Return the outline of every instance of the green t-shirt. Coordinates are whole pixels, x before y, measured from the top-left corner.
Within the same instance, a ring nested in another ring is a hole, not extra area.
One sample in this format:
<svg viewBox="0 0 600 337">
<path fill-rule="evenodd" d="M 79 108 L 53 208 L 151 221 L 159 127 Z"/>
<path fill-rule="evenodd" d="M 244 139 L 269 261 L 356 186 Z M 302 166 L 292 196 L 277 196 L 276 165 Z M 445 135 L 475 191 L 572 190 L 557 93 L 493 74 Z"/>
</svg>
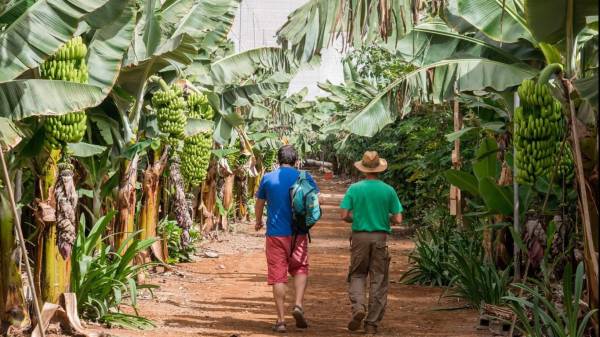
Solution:
<svg viewBox="0 0 600 337">
<path fill-rule="evenodd" d="M 391 232 L 389 217 L 392 214 L 397 214 L 402 213 L 403 208 L 395 191 L 391 186 L 380 180 L 363 180 L 350 186 L 347 191 L 341 203 L 340 207 L 352 212 L 353 219 L 352 230 L 369 232 L 380 231 Z"/>
</svg>

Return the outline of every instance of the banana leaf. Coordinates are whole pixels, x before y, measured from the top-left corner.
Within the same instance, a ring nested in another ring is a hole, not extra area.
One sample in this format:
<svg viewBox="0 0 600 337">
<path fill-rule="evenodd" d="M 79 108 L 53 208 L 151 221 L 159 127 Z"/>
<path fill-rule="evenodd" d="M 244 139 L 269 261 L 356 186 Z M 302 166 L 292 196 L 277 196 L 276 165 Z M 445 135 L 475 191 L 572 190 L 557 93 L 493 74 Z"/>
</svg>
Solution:
<svg viewBox="0 0 600 337">
<path fill-rule="evenodd" d="M 537 71 L 529 67 L 476 58 L 468 59 L 449 59 L 424 66 L 401 76 L 383 89 L 375 96 L 370 101 L 363 109 L 350 115 L 346 121 L 344 127 L 347 131 L 363 136 L 372 136 L 395 119 L 396 115 L 404 116 L 410 112 L 410 102 L 416 100 L 427 101 L 431 99 L 427 93 L 430 88 L 436 86 L 436 81 L 442 81 L 447 86 L 455 84 L 459 92 L 489 89 L 501 91 L 519 84 L 526 78 L 531 78 L 537 76 Z M 429 70 L 433 70 L 439 68 L 445 72 L 433 78 L 432 83 L 428 83 L 426 76 Z M 438 99 L 443 100 L 450 98 L 445 96 L 446 88 L 438 87 L 437 93 Z"/>
<path fill-rule="evenodd" d="M 412 29 L 413 23 L 412 2 L 408 0 L 374 0 L 369 2 L 349 0 L 311 0 L 290 14 L 286 23 L 281 27 L 277 33 L 278 40 L 283 47 L 292 51 L 295 58 L 303 62 L 308 62 L 340 36 L 346 45 L 357 47 L 371 43 L 379 39 L 386 39 L 392 46 Z"/>
<path fill-rule="evenodd" d="M 102 88 L 103 93 L 108 94 L 116 81 L 120 71 L 124 55 L 129 47 L 132 41 L 135 24 L 135 0 L 129 0 L 125 1 L 121 0 L 119 2 L 121 11 L 117 13 L 110 13 L 118 15 L 117 19 L 111 23 L 102 27 L 95 32 L 90 44 L 88 48 L 89 50 L 87 61 L 89 71 L 89 84 Z"/>
<path fill-rule="evenodd" d="M 109 0 L 40 0 L 30 7 L 4 30 L 0 34 L 0 82 L 11 80 L 30 69 L 35 68 L 47 58 L 58 50 L 60 46 L 72 38 L 78 27 L 78 23 L 88 15 L 106 4 Z"/>
<path fill-rule="evenodd" d="M 0 151 L 3 151 L 8 148 L 9 149 L 14 148 L 21 141 L 23 136 L 20 131 L 17 127 L 12 120 L 0 116 Z"/>
<path fill-rule="evenodd" d="M 521 39 L 525 39 L 532 42 L 535 42 L 528 29 L 519 0 L 449 0 L 447 7 L 448 11 L 453 15 L 461 17 L 475 27 L 484 34 L 493 40 L 505 43 L 514 43 Z"/>
<path fill-rule="evenodd" d="M 92 85 L 75 83 L 71 82 L 54 80 L 14 80 L 16 81 L 0 82 L 0 117 L 5 117 L 17 121 L 28 117 L 39 116 L 58 115 L 76 111 L 80 111 L 97 105 L 101 103 L 105 96 L 101 89 Z"/>
<path fill-rule="evenodd" d="M 479 185 L 476 177 L 469 173 L 459 170 L 450 169 L 444 172 L 445 179 L 453 185 L 458 187 L 459 189 L 464 190 L 468 192 L 474 196 L 479 196 Z"/>
<path fill-rule="evenodd" d="M 67 144 L 69 150 L 72 152 L 73 156 L 82 158 L 91 157 L 103 153 L 107 148 L 103 146 L 81 142 L 78 143 L 71 143 Z"/>
<path fill-rule="evenodd" d="M 534 38 L 539 42 L 545 42 L 550 44 L 554 44 L 565 38 L 567 24 L 566 20 L 568 0 L 524 0 L 525 10 L 525 16 L 527 20 L 527 24 Z M 577 0 L 573 2 L 573 17 L 572 28 L 575 36 L 586 24 L 586 16 L 591 16 L 598 15 L 598 2 L 595 0 Z"/>
<path fill-rule="evenodd" d="M 473 164 L 473 171 L 478 180 L 481 180 L 488 177 L 495 179 L 498 171 L 497 168 L 497 157 L 498 147 L 496 142 L 493 137 L 486 137 L 482 142 L 476 153 L 475 161 Z"/>
<path fill-rule="evenodd" d="M 278 72 L 289 73 L 299 66 L 297 63 L 290 59 L 286 53 L 281 48 L 271 47 L 263 47 L 249 50 L 232 55 L 219 60 L 211 65 L 211 72 L 214 83 L 218 85 L 235 84 L 242 80 L 247 79 L 261 70 L 273 73 Z"/>
</svg>

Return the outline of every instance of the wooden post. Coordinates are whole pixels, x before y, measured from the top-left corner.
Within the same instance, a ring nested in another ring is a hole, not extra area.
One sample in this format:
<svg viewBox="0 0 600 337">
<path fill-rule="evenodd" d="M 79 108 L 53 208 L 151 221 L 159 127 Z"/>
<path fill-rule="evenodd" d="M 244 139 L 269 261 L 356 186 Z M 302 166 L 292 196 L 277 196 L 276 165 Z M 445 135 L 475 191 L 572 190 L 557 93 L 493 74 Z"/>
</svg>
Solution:
<svg viewBox="0 0 600 337">
<path fill-rule="evenodd" d="M 513 165 L 512 169 L 513 173 L 513 201 L 514 205 L 513 216 L 513 227 L 515 235 L 521 235 L 520 218 L 519 190 L 519 186 L 517 180 L 517 162 L 516 147 L 513 143 Z M 514 278 L 515 282 L 521 279 L 520 250 L 519 246 L 515 243 L 513 246 L 513 256 Z M 518 94 L 515 91 L 514 96 L 514 112 L 520 106 L 520 102 Z M 516 122 L 514 117 L 515 115 L 513 111 L 513 130 L 517 129 L 516 128 Z"/>
<path fill-rule="evenodd" d="M 41 313 L 40 304 L 36 291 L 34 276 L 29 261 L 29 259 L 24 237 L 20 221 L 19 212 L 17 208 L 12 187 L 12 182 L 10 178 L 9 173 L 4 156 L 4 149 L 0 146 L 0 160 L 3 173 L 3 179 L 7 190 L 12 213 L 13 214 L 14 228 L 17 235 L 19 245 L 23 259 L 27 278 L 33 299 L 33 305 L 39 327 L 40 335 L 41 337 L 45 337 L 45 333 L 43 317 Z M 49 243 L 54 245 L 54 242 Z"/>
<path fill-rule="evenodd" d="M 461 190 L 457 187 L 451 184 L 450 191 L 450 196 L 449 200 L 450 204 L 450 214 L 456 216 L 458 223 L 462 224 Z M 462 130 L 462 117 L 459 108 L 459 103 L 456 99 L 453 102 L 453 115 L 454 131 L 456 132 Z M 454 142 L 454 148 L 452 152 L 452 167 L 457 170 L 461 168 L 460 151 L 460 139 L 456 139 Z"/>
</svg>

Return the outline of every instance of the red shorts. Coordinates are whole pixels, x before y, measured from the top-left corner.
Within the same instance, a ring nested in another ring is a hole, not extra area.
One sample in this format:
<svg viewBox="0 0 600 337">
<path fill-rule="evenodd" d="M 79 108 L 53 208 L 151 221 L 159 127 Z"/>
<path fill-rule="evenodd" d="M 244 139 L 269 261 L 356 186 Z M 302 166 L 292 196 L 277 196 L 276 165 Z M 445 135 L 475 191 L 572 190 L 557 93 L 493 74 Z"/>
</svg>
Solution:
<svg viewBox="0 0 600 337">
<path fill-rule="evenodd" d="M 266 239 L 266 255 L 268 267 L 268 274 L 267 279 L 269 286 L 278 283 L 287 283 L 288 279 L 288 273 L 293 276 L 300 274 L 308 274 L 308 269 L 309 265 L 308 258 L 308 241 L 306 235 L 298 235 L 295 242 L 293 255 L 291 254 L 292 242 L 293 236 L 288 236 L 278 237 L 269 235 Z"/>
</svg>

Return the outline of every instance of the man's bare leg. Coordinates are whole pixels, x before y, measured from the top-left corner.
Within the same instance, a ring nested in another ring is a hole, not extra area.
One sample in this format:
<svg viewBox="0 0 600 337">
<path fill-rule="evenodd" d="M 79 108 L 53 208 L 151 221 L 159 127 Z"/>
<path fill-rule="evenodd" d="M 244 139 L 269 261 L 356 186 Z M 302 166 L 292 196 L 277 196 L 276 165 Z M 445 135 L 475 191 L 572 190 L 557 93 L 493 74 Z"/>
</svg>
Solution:
<svg viewBox="0 0 600 337">
<path fill-rule="evenodd" d="M 301 307 L 299 308 L 303 308 L 303 304 L 305 291 L 307 286 L 307 275 L 305 274 L 298 274 L 294 276 L 295 298 L 295 305 Z"/>
<path fill-rule="evenodd" d="M 294 276 L 295 298 L 295 305 L 294 309 L 292 313 L 294 318 L 296 321 L 296 327 L 303 329 L 307 328 L 308 326 L 304 313 L 303 307 L 304 295 L 307 285 L 307 274 L 298 274 Z"/>
<path fill-rule="evenodd" d="M 277 322 L 285 322 L 285 307 L 286 287 L 286 283 L 277 283 L 273 285 L 273 294 L 276 306 L 278 319 Z"/>
</svg>

